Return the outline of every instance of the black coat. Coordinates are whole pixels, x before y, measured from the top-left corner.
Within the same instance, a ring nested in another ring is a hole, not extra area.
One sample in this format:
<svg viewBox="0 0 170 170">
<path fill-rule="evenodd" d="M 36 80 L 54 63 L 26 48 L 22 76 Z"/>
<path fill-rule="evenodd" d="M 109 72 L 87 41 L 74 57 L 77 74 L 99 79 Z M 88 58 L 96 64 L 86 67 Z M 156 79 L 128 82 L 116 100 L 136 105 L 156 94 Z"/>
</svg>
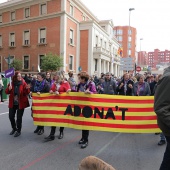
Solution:
<svg viewBox="0 0 170 170">
<path fill-rule="evenodd" d="M 119 88 L 121 84 L 121 83 L 125 84 L 124 81 L 124 79 L 118 84 L 117 89 L 118 95 L 123 95 L 132 96 L 133 92 L 133 88 L 132 89 L 129 87 L 128 86 L 130 83 L 133 87 L 134 85 L 134 82 L 132 80 L 128 80 L 127 85 L 126 95 L 124 89 L 124 85 L 120 88 Z"/>
</svg>

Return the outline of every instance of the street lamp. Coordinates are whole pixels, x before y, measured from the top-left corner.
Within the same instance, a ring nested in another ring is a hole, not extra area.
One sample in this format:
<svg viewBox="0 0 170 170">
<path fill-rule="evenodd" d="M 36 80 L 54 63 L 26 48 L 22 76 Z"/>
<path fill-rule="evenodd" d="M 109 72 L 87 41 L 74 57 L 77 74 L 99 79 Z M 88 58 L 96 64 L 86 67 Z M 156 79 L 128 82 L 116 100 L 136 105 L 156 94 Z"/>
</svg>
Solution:
<svg viewBox="0 0 170 170">
<path fill-rule="evenodd" d="M 140 52 L 141 50 L 141 42 L 143 39 L 144 38 L 140 38 Z"/>
<path fill-rule="evenodd" d="M 143 39 L 144 38 L 140 38 L 140 63 L 138 64 L 142 64 L 141 60 L 142 62 L 142 57 L 141 59 L 142 55 L 141 52 L 142 54 L 141 49 L 141 42 Z"/>
<path fill-rule="evenodd" d="M 8 65 L 8 69 L 10 69 L 10 66 L 14 59 L 15 58 L 11 58 L 10 55 L 6 58 L 4 56 L 4 58 Z"/>
<path fill-rule="evenodd" d="M 130 15 L 132 10 L 135 10 L 135 8 L 129 8 L 129 23 L 128 34 L 127 38 L 128 36 L 127 43 L 127 57 L 129 57 L 129 41 L 130 27 Z"/>
</svg>

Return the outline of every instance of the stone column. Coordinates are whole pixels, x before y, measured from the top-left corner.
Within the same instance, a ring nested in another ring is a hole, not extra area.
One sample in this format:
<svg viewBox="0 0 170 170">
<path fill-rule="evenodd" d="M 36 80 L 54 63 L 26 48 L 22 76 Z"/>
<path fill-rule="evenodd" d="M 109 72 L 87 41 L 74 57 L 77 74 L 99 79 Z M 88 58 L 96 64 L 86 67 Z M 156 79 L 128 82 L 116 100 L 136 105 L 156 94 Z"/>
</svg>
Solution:
<svg viewBox="0 0 170 170">
<path fill-rule="evenodd" d="M 101 59 L 98 59 L 98 75 L 99 77 L 102 71 L 101 70 Z"/>
<path fill-rule="evenodd" d="M 106 73 L 106 62 L 107 61 L 103 60 L 103 72 Z"/>
<path fill-rule="evenodd" d="M 111 63 L 111 67 L 109 68 L 111 68 L 110 72 L 113 74 L 114 73 L 113 70 L 113 63 L 111 61 L 110 65 Z"/>
</svg>

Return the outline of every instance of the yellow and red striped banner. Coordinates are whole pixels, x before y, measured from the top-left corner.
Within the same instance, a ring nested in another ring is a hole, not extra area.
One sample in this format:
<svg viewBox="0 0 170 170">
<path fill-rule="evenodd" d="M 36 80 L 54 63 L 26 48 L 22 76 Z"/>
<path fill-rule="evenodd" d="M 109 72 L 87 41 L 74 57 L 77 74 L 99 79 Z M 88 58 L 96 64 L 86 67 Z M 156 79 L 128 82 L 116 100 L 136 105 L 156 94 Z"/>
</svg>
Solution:
<svg viewBox="0 0 170 170">
<path fill-rule="evenodd" d="M 157 124 L 156 115 L 153 109 L 153 97 L 151 96 L 137 97 L 139 96 L 128 96 L 110 95 L 96 94 L 72 93 L 65 93 L 58 95 L 52 95 L 48 93 L 39 95 L 34 93 L 33 96 L 33 105 L 32 107 L 33 111 L 34 123 L 35 125 L 50 126 L 54 126 L 67 127 L 71 128 L 88 130 L 105 131 L 115 132 L 132 133 L 150 133 L 161 132 Z"/>
</svg>

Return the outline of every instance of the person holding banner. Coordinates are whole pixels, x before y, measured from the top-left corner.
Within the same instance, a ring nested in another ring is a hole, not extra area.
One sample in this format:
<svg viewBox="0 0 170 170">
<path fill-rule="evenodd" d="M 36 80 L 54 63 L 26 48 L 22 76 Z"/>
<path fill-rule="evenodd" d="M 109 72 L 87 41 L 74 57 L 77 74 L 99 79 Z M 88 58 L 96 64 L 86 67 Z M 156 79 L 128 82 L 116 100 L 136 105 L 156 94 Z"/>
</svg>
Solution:
<svg viewBox="0 0 170 170">
<path fill-rule="evenodd" d="M 89 81 L 89 75 L 85 72 L 81 72 L 80 75 L 80 83 L 79 83 L 77 88 L 77 92 L 84 92 L 86 94 L 90 94 L 97 93 L 95 85 L 93 83 Z M 79 142 L 80 145 L 81 143 L 81 148 L 83 149 L 87 147 L 88 146 L 88 142 L 89 130 L 82 130 L 82 137 Z"/>
<path fill-rule="evenodd" d="M 5 91 L 7 95 L 8 93 L 9 95 L 9 118 L 11 123 L 12 129 L 12 130 L 10 133 L 10 135 L 13 135 L 14 133 L 14 137 L 16 137 L 20 136 L 21 132 L 22 124 L 22 119 L 25 107 L 29 107 L 29 103 L 27 95 L 30 93 L 30 85 L 27 85 L 24 79 L 22 78 L 21 73 L 16 71 L 15 74 L 12 79 L 12 83 L 8 84 L 8 86 Z M 15 120 L 15 115 L 17 111 L 17 120 Z"/>
<path fill-rule="evenodd" d="M 65 76 L 64 78 L 63 72 L 59 71 L 58 71 L 54 77 L 55 79 L 54 78 L 55 82 L 52 85 L 51 90 L 50 88 L 50 93 L 53 94 L 58 95 L 62 93 L 67 92 L 67 93 L 71 91 L 71 89 L 69 84 L 66 80 L 65 82 Z M 52 126 L 51 129 L 50 135 L 47 137 L 45 137 L 45 140 L 50 141 L 54 140 L 55 139 L 55 135 L 56 127 Z M 60 127 L 60 133 L 58 137 L 58 139 L 62 139 L 64 134 L 63 135 L 64 127 Z"/>
<path fill-rule="evenodd" d="M 36 93 L 40 95 L 42 93 L 49 93 L 50 87 L 50 85 L 46 79 L 46 77 L 45 73 L 43 73 L 39 72 L 37 76 L 37 80 L 35 80 L 34 84 L 32 84 L 31 88 L 31 92 L 32 92 Z M 36 130 L 33 132 L 39 134 L 37 135 L 42 135 L 44 132 L 44 126 L 37 126 Z"/>
</svg>

